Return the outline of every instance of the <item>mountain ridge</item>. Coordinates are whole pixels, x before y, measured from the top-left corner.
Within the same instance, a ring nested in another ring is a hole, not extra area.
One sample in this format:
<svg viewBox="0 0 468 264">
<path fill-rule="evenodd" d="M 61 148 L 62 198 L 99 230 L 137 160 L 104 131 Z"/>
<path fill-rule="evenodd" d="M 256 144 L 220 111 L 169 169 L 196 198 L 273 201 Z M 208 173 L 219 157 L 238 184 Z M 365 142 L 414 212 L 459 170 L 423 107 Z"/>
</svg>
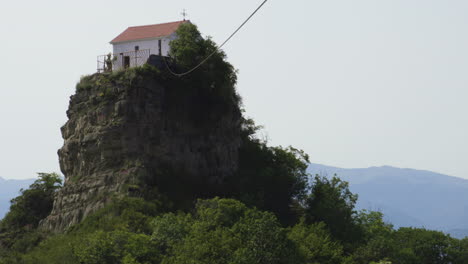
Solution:
<svg viewBox="0 0 468 264">
<path fill-rule="evenodd" d="M 407 172 L 416 172 L 422 174 L 426 174 L 435 178 L 436 178 L 440 177 L 445 179 L 448 178 L 468 184 L 468 179 L 467 179 L 460 177 L 445 174 L 428 170 L 409 168 L 402 168 L 394 166 L 388 165 L 376 166 L 364 167 L 348 168 L 344 168 L 327 165 L 313 163 L 309 163 L 313 166 L 314 169 L 317 168 L 331 169 L 339 171 L 364 171 L 373 170 L 373 172 L 375 172 L 374 170 L 397 170 Z"/>
<path fill-rule="evenodd" d="M 331 176 L 336 174 L 344 180 L 349 182 L 351 191 L 359 196 L 356 208 L 382 211 L 386 221 L 391 222 L 396 228 L 410 226 L 440 230 L 451 234 L 456 237 L 461 237 L 468 233 L 468 207 L 462 201 L 468 201 L 468 180 L 431 171 L 387 166 L 347 169 L 312 163 L 309 167 L 309 173 Z"/>
</svg>

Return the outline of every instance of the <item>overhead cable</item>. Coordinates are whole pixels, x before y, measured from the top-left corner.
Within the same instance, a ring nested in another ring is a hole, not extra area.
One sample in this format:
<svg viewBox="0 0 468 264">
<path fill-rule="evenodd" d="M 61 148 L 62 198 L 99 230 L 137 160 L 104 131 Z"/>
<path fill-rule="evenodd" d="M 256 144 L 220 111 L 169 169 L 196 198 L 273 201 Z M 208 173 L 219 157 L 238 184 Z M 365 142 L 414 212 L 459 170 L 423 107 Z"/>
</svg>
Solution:
<svg viewBox="0 0 468 264">
<path fill-rule="evenodd" d="M 171 73 L 176 76 L 181 77 L 182 77 L 194 71 L 201 66 L 207 61 L 215 54 L 228 42 L 235 36 L 238 32 L 265 4 L 268 0 L 265 0 L 237 29 L 218 47 L 210 54 L 197 65 L 191 69 L 185 72 L 181 73 L 177 73 L 172 70 L 167 63 L 167 62 L 164 56 L 163 56 L 166 66 L 170 73 Z"/>
</svg>

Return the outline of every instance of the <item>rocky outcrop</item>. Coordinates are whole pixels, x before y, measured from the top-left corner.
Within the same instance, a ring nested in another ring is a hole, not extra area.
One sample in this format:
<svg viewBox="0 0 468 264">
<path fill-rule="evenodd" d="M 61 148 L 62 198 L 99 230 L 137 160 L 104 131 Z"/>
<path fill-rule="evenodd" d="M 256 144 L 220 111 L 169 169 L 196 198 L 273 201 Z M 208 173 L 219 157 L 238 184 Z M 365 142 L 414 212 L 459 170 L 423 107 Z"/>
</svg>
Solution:
<svg viewBox="0 0 468 264">
<path fill-rule="evenodd" d="M 90 214 L 103 207 L 115 197 L 130 195 L 141 195 L 156 188 L 162 192 L 176 190 L 183 192 L 186 185 L 197 185 L 214 188 L 225 178 L 234 174 L 238 166 L 238 151 L 240 144 L 240 124 L 241 116 L 234 90 L 221 92 L 211 88 L 202 82 L 163 78 L 155 71 L 144 67 L 117 73 L 105 74 L 97 74 L 83 78 L 77 86 L 77 93 L 71 97 L 67 113 L 69 120 L 61 129 L 65 144 L 58 152 L 61 169 L 65 177 L 64 187 L 57 194 L 51 214 L 40 224 L 43 229 L 59 232 L 81 221 Z"/>
</svg>

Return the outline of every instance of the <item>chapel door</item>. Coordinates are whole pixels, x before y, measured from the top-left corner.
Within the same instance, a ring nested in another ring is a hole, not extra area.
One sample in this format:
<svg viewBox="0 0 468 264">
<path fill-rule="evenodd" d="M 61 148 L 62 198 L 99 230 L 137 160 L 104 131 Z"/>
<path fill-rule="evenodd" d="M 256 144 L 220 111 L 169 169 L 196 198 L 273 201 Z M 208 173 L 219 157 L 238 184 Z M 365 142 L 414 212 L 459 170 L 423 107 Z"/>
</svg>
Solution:
<svg viewBox="0 0 468 264">
<path fill-rule="evenodd" d="M 124 63 L 123 67 L 124 65 L 124 69 L 126 69 L 130 67 L 130 56 L 124 56 L 123 65 Z"/>
<path fill-rule="evenodd" d="M 160 40 L 162 39 L 158 40 L 158 46 L 159 56 L 162 56 L 162 40 Z"/>
</svg>

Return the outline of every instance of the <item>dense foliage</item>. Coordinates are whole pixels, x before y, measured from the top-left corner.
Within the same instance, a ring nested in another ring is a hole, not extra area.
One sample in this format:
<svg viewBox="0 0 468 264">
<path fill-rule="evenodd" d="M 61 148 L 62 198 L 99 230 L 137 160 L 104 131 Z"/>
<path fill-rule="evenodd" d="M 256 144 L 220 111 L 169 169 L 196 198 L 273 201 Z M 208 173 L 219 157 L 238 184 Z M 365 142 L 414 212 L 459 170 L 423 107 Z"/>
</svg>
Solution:
<svg viewBox="0 0 468 264">
<path fill-rule="evenodd" d="M 9 212 L 2 221 L 0 225 L 0 229 L 16 229 L 28 226 L 32 228 L 36 227 L 40 220 L 44 218 L 51 211 L 55 192 L 61 187 L 62 181 L 58 174 L 52 173 L 38 173 L 38 179 L 26 190 L 21 190 L 21 195 L 11 200 L 11 204 Z"/>
<path fill-rule="evenodd" d="M 305 200 L 305 218 L 308 223 L 318 222 L 322 222 L 326 223 L 332 235 L 343 243 L 347 252 L 353 249 L 355 245 L 361 242 L 363 234 L 362 227 L 357 223 L 356 212 L 354 208 L 357 199 L 357 195 L 351 193 L 348 188 L 348 183 L 340 180 L 337 176 L 330 179 L 326 177 L 321 177 L 317 175 L 312 182 L 310 195 Z"/>
<path fill-rule="evenodd" d="M 238 199 L 248 205 L 272 212 L 285 224 L 290 224 L 295 222 L 298 218 L 298 203 L 306 197 L 308 156 L 302 151 L 294 148 L 270 147 L 263 141 L 256 138 L 255 134 L 259 127 L 256 127 L 252 120 L 244 120 L 243 134 L 242 136 L 243 144 L 240 150 L 239 172 L 226 182 L 225 195 Z"/>
<path fill-rule="evenodd" d="M 21 190 L 21 195 L 11 200 L 10 210 L 4 218 L 0 222 L 0 257 L 4 251 L 24 252 L 35 246 L 38 241 L 42 238 L 42 234 L 36 230 L 39 222 L 49 214 L 52 209 L 53 201 L 55 192 L 61 187 L 62 179 L 56 173 L 39 173 L 38 178 L 34 183 L 30 185 L 29 189 Z"/>
<path fill-rule="evenodd" d="M 125 198 L 115 202 L 87 219 L 64 234 L 49 236 L 37 246 L 22 252 L 14 251 L 3 251 L 0 259 L 0 263 L 42 263 L 111 264 L 162 263 L 166 264 L 203 263 L 266 263 L 319 263 L 324 264 L 357 263 L 467 263 L 468 239 L 458 240 L 440 232 L 413 228 L 403 228 L 396 230 L 382 221 L 382 214 L 377 212 L 361 212 L 354 217 L 362 229 L 364 234 L 356 249 L 347 253 L 342 242 L 330 233 L 330 227 L 324 222 L 307 223 L 304 217 L 292 226 L 284 226 L 273 213 L 250 207 L 234 199 L 215 198 L 206 200 L 198 200 L 192 212 L 161 212 L 160 206 L 140 198 Z M 35 237 L 38 233 L 30 232 L 25 237 Z"/>
<path fill-rule="evenodd" d="M 199 98 L 204 101 L 207 100 L 211 104 L 218 103 L 220 107 L 229 107 L 231 102 L 239 103 L 240 99 L 235 90 L 235 86 L 237 82 L 237 72 L 233 66 L 226 60 L 226 55 L 223 51 L 218 49 L 217 45 L 209 38 L 203 38 L 200 33 L 196 25 L 189 23 L 185 23 L 180 26 L 177 31 L 178 38 L 170 42 L 170 56 L 175 63 L 170 65 L 173 73 L 185 73 L 192 72 L 182 78 L 175 77 L 166 70 L 165 74 L 168 80 L 182 82 L 184 87 L 184 92 L 196 92 L 201 94 L 203 98 Z"/>
<path fill-rule="evenodd" d="M 158 194 L 119 198 L 62 234 L 46 233 L 37 228 L 40 221 L 50 213 L 54 195 L 61 185 L 61 178 L 56 174 L 39 174 L 38 180 L 11 202 L 10 212 L 0 223 L 0 264 L 26 263 L 35 264 L 120 264 L 254 264 L 258 263 L 271 264 L 368 264 L 372 263 L 425 264 L 445 264 L 468 263 L 468 238 L 458 240 L 440 232 L 415 228 L 401 228 L 397 230 L 383 220 L 383 216 L 380 212 L 356 211 L 355 204 L 358 197 L 349 191 L 348 184 L 337 177 L 310 176 L 306 172 L 309 156 L 295 148 L 272 147 L 256 137 L 257 128 L 252 120 L 243 119 L 241 132 L 242 144 L 240 148 L 238 172 L 214 189 L 196 185 L 184 185 L 185 196 L 180 191 L 180 178 L 158 187 Z M 183 81 L 147 67 L 110 74 L 114 81 L 125 81 L 128 75 L 149 74 L 160 74 L 163 81 L 189 85 L 195 87 L 191 92 L 199 93 L 203 104 L 221 104 L 220 110 L 230 104 L 240 104 L 240 99 L 235 92 L 236 75 L 232 66 L 226 62 L 224 53 L 218 52 L 194 74 Z M 182 69 L 189 69 L 215 50 L 216 46 L 211 40 L 202 38 L 194 25 L 186 24 L 178 30 L 179 39 L 171 43 L 171 55 Z M 85 89 L 89 83 L 83 82 L 76 89 Z M 174 88 L 174 96 L 183 92 Z M 170 170 L 163 170 L 171 179 Z"/>
</svg>

